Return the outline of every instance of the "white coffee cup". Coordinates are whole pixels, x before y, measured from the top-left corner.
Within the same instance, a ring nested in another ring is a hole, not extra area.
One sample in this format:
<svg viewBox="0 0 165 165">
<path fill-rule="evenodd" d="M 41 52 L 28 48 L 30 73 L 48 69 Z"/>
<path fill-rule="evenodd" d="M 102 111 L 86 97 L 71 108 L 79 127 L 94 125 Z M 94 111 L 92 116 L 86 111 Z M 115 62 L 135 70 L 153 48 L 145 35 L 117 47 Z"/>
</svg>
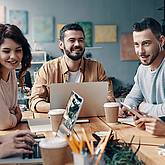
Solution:
<svg viewBox="0 0 165 165">
<path fill-rule="evenodd" d="M 48 114 L 50 118 L 50 120 L 52 127 L 52 131 L 57 132 L 60 124 L 62 120 L 63 115 L 65 111 L 65 109 L 53 109 L 49 111 Z"/>
<path fill-rule="evenodd" d="M 53 165 L 58 164 L 56 165 L 61 165 L 65 164 L 65 157 L 66 153 L 65 155 L 67 148 L 67 144 L 68 144 L 65 138 L 61 137 L 57 137 L 57 136 L 55 137 L 50 139 L 50 138 L 45 139 L 41 140 L 39 144 L 41 151 L 42 158 L 43 160 L 43 164 L 46 165 Z"/>
<path fill-rule="evenodd" d="M 90 163 L 90 158 L 88 154 L 81 154 L 73 152 L 73 159 L 74 165 L 89 165 L 93 163 L 91 161 Z"/>
<path fill-rule="evenodd" d="M 120 104 L 116 102 L 106 102 L 108 103 L 104 103 L 105 116 L 107 124 L 108 123 L 116 123 L 118 120 L 118 116 L 119 108 Z"/>
</svg>

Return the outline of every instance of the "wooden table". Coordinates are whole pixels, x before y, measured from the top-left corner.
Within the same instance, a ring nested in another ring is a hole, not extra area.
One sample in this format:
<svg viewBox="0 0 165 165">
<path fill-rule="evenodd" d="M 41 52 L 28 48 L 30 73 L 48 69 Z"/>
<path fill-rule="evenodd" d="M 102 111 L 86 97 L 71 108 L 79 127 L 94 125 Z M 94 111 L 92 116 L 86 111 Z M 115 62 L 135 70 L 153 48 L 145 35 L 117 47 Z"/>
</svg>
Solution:
<svg viewBox="0 0 165 165">
<path fill-rule="evenodd" d="M 78 133 L 76 134 L 80 134 L 81 127 L 82 129 L 83 127 L 86 131 L 90 140 L 94 138 L 91 136 L 93 132 L 104 131 L 109 131 L 114 130 L 117 135 L 118 138 L 124 140 L 124 141 L 129 143 L 131 140 L 134 135 L 133 145 L 132 143 L 132 149 L 135 151 L 138 147 L 139 143 L 139 141 L 141 145 L 137 155 L 140 160 L 144 160 L 142 161 L 145 162 L 146 165 L 160 165 L 164 164 L 165 160 L 165 157 L 162 156 L 158 154 L 158 146 L 165 143 L 165 137 L 157 137 L 152 135 L 145 131 L 138 128 L 134 127 L 130 125 L 116 123 L 114 124 L 106 123 L 104 118 L 103 118 L 93 117 L 95 118 L 90 118 L 90 123 L 80 124 L 76 124 L 75 128 L 73 129 Z"/>
<path fill-rule="evenodd" d="M 162 156 L 158 154 L 158 146 L 161 144 L 165 144 L 165 137 L 157 137 L 152 135 L 145 131 L 138 128 L 134 127 L 130 125 L 116 123 L 114 124 L 106 123 L 104 118 L 99 118 L 95 117 L 90 119 L 90 123 L 78 125 L 76 125 L 75 129 L 78 134 L 82 126 L 86 131 L 88 134 L 89 138 L 92 138 L 91 134 L 94 132 L 101 131 L 107 131 L 114 130 L 117 135 L 118 138 L 124 140 L 124 141 L 129 143 L 131 140 L 133 136 L 135 136 L 132 145 L 132 149 L 135 151 L 138 147 L 139 143 L 139 141 L 141 145 L 137 155 L 140 160 L 144 160 L 142 161 L 145 162 L 146 165 L 161 165 L 165 164 L 165 157 Z"/>
<path fill-rule="evenodd" d="M 123 140 L 127 142 L 130 142 L 131 138 L 135 135 L 132 146 L 133 150 L 136 150 L 139 144 L 139 139 L 141 145 L 137 155 L 142 160 L 148 165 L 160 165 L 164 164 L 165 160 L 165 157 L 159 155 L 157 150 L 159 145 L 165 143 L 165 137 L 157 137 L 150 134 L 145 131 L 135 127 L 129 125 L 121 124 L 117 124 L 119 123 L 114 124 L 106 123 L 104 118 L 93 117 L 89 118 L 90 122 L 90 123 L 77 124 L 74 128 L 75 131 L 80 137 L 81 133 L 81 128 L 85 129 L 89 138 L 89 139 L 93 139 L 92 134 L 94 132 L 105 131 L 109 131 L 114 130 L 117 135 L 118 138 Z M 4 131 L 0 131 L 0 135 L 5 134 L 17 129 L 29 129 L 26 123 L 19 123 L 16 128 L 9 130 Z M 24 119 L 33 118 L 36 116 L 31 112 L 24 112 L 23 115 Z M 48 115 L 38 114 L 37 114 L 37 118 L 40 118 L 40 115 L 42 119 L 45 115 L 46 118 L 47 116 Z"/>
<path fill-rule="evenodd" d="M 109 126 L 110 128 L 116 132 L 119 139 L 123 139 L 126 142 L 130 142 L 132 137 L 134 136 L 134 138 L 132 148 L 135 151 L 138 147 L 140 141 L 140 145 L 141 143 L 140 149 L 137 154 L 139 159 L 143 160 L 144 161 L 146 165 L 161 165 L 165 164 L 165 157 L 162 156 L 158 154 L 158 146 L 162 144 L 165 144 L 165 137 L 159 137 L 152 135 L 147 132 L 136 127 L 130 126 L 132 125 L 118 124 L 106 123 L 104 118 L 100 118 L 104 124 Z"/>
</svg>

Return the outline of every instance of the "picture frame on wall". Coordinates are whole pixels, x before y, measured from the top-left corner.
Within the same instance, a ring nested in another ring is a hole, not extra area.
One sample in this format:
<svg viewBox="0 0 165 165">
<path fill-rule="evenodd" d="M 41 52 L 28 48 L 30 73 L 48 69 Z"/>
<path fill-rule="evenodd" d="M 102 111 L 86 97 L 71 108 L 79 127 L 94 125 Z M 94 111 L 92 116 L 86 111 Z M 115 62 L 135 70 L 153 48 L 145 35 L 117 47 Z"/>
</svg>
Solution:
<svg viewBox="0 0 165 165">
<path fill-rule="evenodd" d="M 60 39 L 60 31 L 65 24 L 57 24 L 56 27 L 56 38 L 59 39 Z"/>
<path fill-rule="evenodd" d="M 0 5 L 0 23 L 4 24 L 5 22 L 6 24 L 6 7 L 2 5 Z"/>
<path fill-rule="evenodd" d="M 95 43 L 103 43 L 112 42 L 116 42 L 117 40 L 117 26 L 115 25 L 95 25 Z"/>
<path fill-rule="evenodd" d="M 85 47 L 92 47 L 93 45 L 93 36 L 92 38 L 93 34 L 93 27 L 92 22 L 75 22 L 77 23 L 83 28 L 85 35 Z"/>
<path fill-rule="evenodd" d="M 54 17 L 48 16 L 46 17 L 40 16 L 38 17 L 34 17 L 32 20 L 32 37 L 34 42 L 53 42 L 54 40 Z"/>
<path fill-rule="evenodd" d="M 125 32 L 127 33 L 122 33 L 120 39 L 120 59 L 123 61 L 127 60 L 125 61 L 134 60 L 138 60 L 138 58 L 135 52 L 134 47 L 133 41 L 133 37 L 131 32 Z"/>
<path fill-rule="evenodd" d="M 28 11 L 22 10 L 9 10 L 9 16 L 10 24 L 14 24 L 14 25 L 18 26 L 23 33 L 23 34 L 27 34 L 28 32 Z"/>
</svg>

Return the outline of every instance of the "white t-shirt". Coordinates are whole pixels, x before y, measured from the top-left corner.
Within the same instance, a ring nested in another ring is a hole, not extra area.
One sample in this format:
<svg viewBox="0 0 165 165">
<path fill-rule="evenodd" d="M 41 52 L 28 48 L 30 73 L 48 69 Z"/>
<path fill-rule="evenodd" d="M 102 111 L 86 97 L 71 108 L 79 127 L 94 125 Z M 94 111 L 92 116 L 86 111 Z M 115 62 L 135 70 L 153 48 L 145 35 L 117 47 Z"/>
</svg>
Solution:
<svg viewBox="0 0 165 165">
<path fill-rule="evenodd" d="M 68 82 L 72 82 L 79 83 L 80 81 L 80 76 L 81 74 L 79 69 L 78 71 L 74 72 L 69 72 L 69 78 Z"/>
</svg>

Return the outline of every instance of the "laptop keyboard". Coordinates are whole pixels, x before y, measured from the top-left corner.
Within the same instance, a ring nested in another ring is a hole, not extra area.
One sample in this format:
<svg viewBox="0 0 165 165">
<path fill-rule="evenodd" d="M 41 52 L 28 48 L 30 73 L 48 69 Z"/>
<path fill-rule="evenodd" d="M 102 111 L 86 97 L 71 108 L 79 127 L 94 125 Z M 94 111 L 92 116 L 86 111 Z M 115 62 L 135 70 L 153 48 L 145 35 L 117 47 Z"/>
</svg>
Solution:
<svg viewBox="0 0 165 165">
<path fill-rule="evenodd" d="M 41 158 L 41 153 L 39 145 L 39 141 L 35 141 L 37 142 L 32 146 L 33 153 L 29 154 L 23 154 L 22 157 L 24 159 L 28 159 Z"/>
</svg>

